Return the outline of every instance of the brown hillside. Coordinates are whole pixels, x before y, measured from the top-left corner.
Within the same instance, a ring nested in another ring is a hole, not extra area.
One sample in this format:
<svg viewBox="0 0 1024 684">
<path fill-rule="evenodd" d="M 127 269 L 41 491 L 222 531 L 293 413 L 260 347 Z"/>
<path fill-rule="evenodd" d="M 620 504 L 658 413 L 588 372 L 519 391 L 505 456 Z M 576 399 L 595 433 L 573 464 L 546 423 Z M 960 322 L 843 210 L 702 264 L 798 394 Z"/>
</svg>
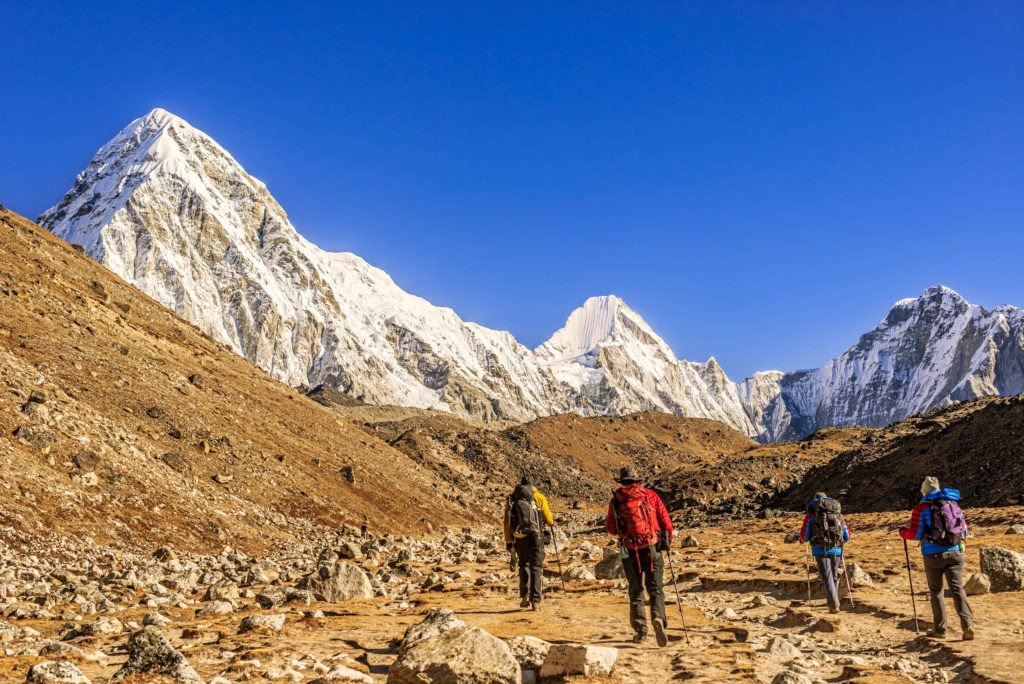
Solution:
<svg viewBox="0 0 1024 684">
<path fill-rule="evenodd" d="M 843 498 L 844 507 L 852 511 L 880 511 L 906 508 L 918 500 L 920 483 L 926 475 L 937 475 L 943 484 L 960 489 L 966 505 L 973 506 L 1019 505 L 1024 501 L 1024 402 L 1024 396 L 980 399 L 932 411 L 875 431 L 860 445 L 809 471 L 803 481 L 782 495 L 778 503 L 789 508 L 801 507 L 818 488 Z"/>
<path fill-rule="evenodd" d="M 0 211 L 0 444 L 2 459 L 0 513 L 9 541 L 46 533 L 89 535 L 101 543 L 170 541 L 183 547 L 218 548 L 224 544 L 258 548 L 319 523 L 334 526 L 368 517 L 373 527 L 398 530 L 422 529 L 425 521 L 455 522 L 481 513 L 435 496 L 443 482 L 398 451 L 295 391 L 276 382 L 65 243 L 15 213 Z"/>
</svg>

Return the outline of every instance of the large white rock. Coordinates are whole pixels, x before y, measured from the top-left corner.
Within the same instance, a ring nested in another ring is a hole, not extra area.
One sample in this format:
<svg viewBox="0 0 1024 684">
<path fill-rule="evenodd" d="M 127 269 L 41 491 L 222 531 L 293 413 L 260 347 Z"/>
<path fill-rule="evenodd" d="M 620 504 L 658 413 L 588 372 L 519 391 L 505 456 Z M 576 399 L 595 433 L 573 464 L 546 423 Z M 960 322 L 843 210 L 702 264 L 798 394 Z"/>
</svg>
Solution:
<svg viewBox="0 0 1024 684">
<path fill-rule="evenodd" d="M 26 680 L 27 684 L 91 684 L 90 680 L 73 664 L 67 661 L 48 661 L 34 665 L 30 670 Z"/>
<path fill-rule="evenodd" d="M 451 630 L 466 627 L 466 623 L 457 617 L 451 609 L 445 608 L 439 608 L 431 611 L 422 621 L 411 626 L 407 629 L 399 646 L 398 651 L 400 655 L 420 641 L 433 638 Z"/>
<path fill-rule="evenodd" d="M 362 684 L 373 684 L 374 680 L 371 676 L 350 668 L 343 665 L 336 665 L 321 677 L 312 681 L 311 684 L 331 684 L 335 682 L 356 682 Z"/>
<path fill-rule="evenodd" d="M 387 683 L 394 684 L 520 684 L 522 680 L 520 666 L 505 642 L 476 627 L 463 627 L 448 630 L 436 637 L 419 640 L 402 653 L 389 670 Z"/>
<path fill-rule="evenodd" d="M 552 646 L 549 642 L 532 636 L 517 636 L 507 642 L 512 653 L 523 670 L 532 670 L 539 671 L 544 663 Z"/>
<path fill-rule="evenodd" d="M 595 676 L 608 676 L 613 670 L 619 654 L 618 649 L 614 648 L 588 645 L 560 644 L 551 647 L 540 671 L 541 678 L 576 675 Z"/>
<path fill-rule="evenodd" d="M 373 586 L 367 574 L 358 567 L 343 560 L 320 564 L 314 572 L 304 578 L 301 588 L 308 589 L 320 600 L 330 603 L 338 603 L 350 600 L 373 598 L 374 594 Z"/>
<path fill-rule="evenodd" d="M 992 592 L 1019 591 L 1024 590 L 1024 554 L 998 547 L 988 547 L 980 549 L 980 566 L 982 573 L 986 574 L 990 580 Z"/>
</svg>

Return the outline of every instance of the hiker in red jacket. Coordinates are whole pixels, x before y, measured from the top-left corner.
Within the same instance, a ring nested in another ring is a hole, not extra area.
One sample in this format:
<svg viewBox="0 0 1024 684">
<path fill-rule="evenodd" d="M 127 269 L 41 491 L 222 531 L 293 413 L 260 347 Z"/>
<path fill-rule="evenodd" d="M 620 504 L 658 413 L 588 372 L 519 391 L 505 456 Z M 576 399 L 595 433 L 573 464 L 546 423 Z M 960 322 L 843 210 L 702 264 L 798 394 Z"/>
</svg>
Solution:
<svg viewBox="0 0 1024 684">
<path fill-rule="evenodd" d="M 666 630 L 667 620 L 663 583 L 664 561 L 662 552 L 668 550 L 672 540 L 673 528 L 668 511 L 659 495 L 655 491 L 645 488 L 633 467 L 621 468 L 617 482 L 623 485 L 613 493 L 606 521 L 606 531 L 620 540 L 620 553 L 629 588 L 630 620 L 634 633 L 633 642 L 640 643 L 648 637 L 648 627 L 644 607 L 644 588 L 650 598 L 651 618 L 658 646 L 665 647 L 668 642 Z"/>
</svg>

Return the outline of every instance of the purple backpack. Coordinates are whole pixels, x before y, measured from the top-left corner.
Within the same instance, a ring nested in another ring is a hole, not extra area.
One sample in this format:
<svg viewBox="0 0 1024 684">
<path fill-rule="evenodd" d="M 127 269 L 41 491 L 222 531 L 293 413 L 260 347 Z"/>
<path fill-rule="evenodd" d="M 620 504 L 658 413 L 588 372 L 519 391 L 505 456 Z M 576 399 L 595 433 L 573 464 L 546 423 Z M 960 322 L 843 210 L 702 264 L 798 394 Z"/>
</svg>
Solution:
<svg viewBox="0 0 1024 684">
<path fill-rule="evenodd" d="M 943 546 L 957 546 L 967 535 L 967 525 L 965 517 L 958 503 L 944 499 L 938 499 L 931 502 L 931 523 L 924 537 L 928 541 Z"/>
</svg>

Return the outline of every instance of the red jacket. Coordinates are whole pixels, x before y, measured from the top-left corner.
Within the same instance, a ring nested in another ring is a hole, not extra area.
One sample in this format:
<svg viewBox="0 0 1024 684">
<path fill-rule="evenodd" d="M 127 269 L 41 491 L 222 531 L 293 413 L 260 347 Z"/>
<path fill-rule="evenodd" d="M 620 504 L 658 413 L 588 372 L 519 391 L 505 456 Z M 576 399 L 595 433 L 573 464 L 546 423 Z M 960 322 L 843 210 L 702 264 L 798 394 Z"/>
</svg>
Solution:
<svg viewBox="0 0 1024 684">
<path fill-rule="evenodd" d="M 648 506 L 654 513 L 654 518 L 653 522 L 659 533 L 663 531 L 668 533 L 669 541 L 671 541 L 673 533 L 673 526 L 667 508 L 659 495 L 653 490 L 644 488 L 641 483 L 634 483 L 623 487 L 616 491 L 615 496 L 610 502 L 606 522 L 606 531 L 613 536 L 619 536 L 618 526 L 616 520 L 615 503 L 621 492 L 625 494 L 634 494 L 637 490 L 642 490 Z"/>
</svg>

